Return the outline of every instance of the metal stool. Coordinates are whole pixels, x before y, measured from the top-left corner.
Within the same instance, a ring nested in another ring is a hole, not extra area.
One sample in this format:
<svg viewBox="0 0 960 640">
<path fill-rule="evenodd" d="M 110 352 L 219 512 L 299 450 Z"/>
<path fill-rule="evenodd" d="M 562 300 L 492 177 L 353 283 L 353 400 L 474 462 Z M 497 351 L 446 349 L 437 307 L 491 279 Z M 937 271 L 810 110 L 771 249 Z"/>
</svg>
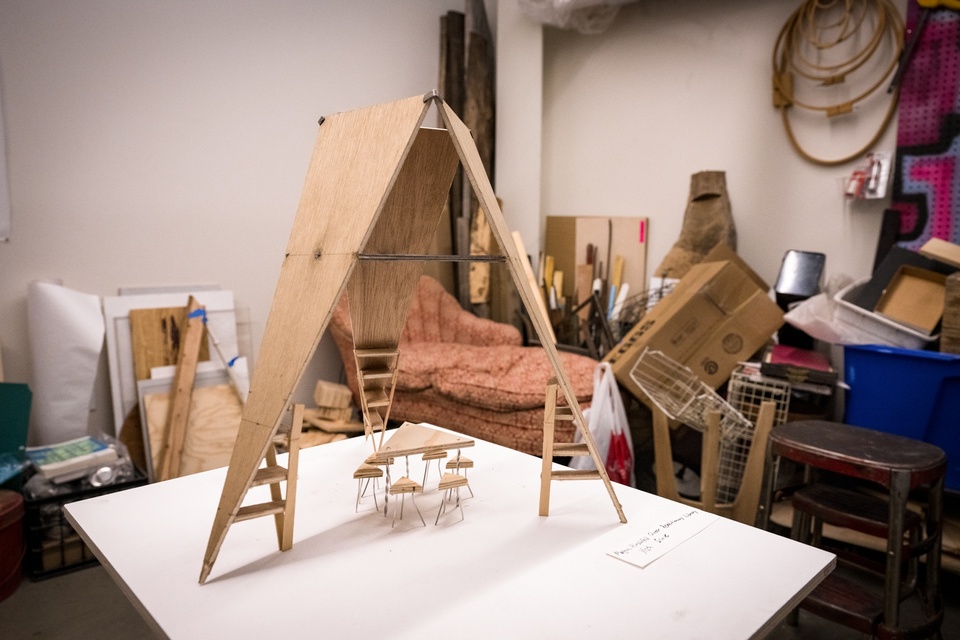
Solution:
<svg viewBox="0 0 960 640">
<path fill-rule="evenodd" d="M 769 438 L 771 462 L 767 467 L 766 487 L 776 487 L 776 473 L 781 457 L 806 465 L 805 486 L 795 493 L 792 537 L 803 542 L 820 543 L 820 528 L 825 523 L 887 538 L 882 585 L 878 595 L 836 571 L 825 579 L 799 606 L 811 612 L 859 631 L 881 637 L 928 637 L 937 633 L 942 623 L 943 607 L 939 587 L 943 489 L 947 457 L 940 448 L 914 439 L 829 421 L 812 420 L 792 422 L 774 428 Z M 861 494 L 852 495 L 845 489 L 815 481 L 815 470 L 823 470 L 883 487 L 886 498 Z M 901 600 L 915 591 L 923 605 L 924 621 L 910 628 L 901 627 Z M 911 490 L 925 489 L 923 517 L 907 512 L 907 501 Z M 918 560 L 922 556 L 926 562 L 923 579 L 914 580 Z M 769 488 L 763 520 L 765 525 L 770 511 Z M 910 567 L 905 575 L 904 564 Z"/>
</svg>

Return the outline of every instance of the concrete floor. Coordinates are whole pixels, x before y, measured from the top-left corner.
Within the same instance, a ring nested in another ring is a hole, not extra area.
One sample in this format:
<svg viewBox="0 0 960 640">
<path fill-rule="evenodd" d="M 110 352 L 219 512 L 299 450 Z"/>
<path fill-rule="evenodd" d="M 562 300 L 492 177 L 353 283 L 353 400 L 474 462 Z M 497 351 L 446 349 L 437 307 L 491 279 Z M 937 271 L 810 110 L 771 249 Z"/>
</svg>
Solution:
<svg viewBox="0 0 960 640">
<path fill-rule="evenodd" d="M 102 567 L 96 566 L 33 583 L 26 579 L 12 596 L 0 603 L 0 638 L 12 640 L 82 640 L 102 638 L 132 640 L 155 638 L 150 628 Z M 799 625 L 792 628 L 783 623 L 768 637 L 772 640 L 843 640 L 862 639 L 863 635 L 833 624 L 802 611 Z M 945 573 L 943 594 L 947 607 L 943 631 L 943 640 L 960 640 L 960 576 Z M 365 615 L 361 610 L 363 604 L 358 600 L 358 615 Z M 465 622 L 464 637 L 468 636 L 469 623 Z M 637 629 L 642 629 L 642 621 L 637 621 Z M 518 637 L 536 637 L 520 633 Z M 266 608 L 262 615 L 271 615 Z M 644 635 L 638 632 L 637 639 Z"/>
</svg>

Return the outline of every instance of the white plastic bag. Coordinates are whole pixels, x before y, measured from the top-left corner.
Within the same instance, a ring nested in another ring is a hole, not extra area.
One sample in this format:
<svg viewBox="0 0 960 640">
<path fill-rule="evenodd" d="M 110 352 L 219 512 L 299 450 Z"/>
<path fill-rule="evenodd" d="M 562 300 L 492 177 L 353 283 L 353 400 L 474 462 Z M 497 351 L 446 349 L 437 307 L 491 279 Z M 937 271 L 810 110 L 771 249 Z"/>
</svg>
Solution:
<svg viewBox="0 0 960 640">
<path fill-rule="evenodd" d="M 584 412 L 589 430 L 594 440 L 599 459 L 604 461 L 607 472 L 611 479 L 622 484 L 635 485 L 633 466 L 633 446 L 627 416 L 620 392 L 609 363 L 598 363 L 594 373 L 594 386 L 591 407 Z M 596 468 L 591 456 L 576 456 L 572 458 L 569 466 L 575 469 L 591 470 Z M 579 429 L 575 433 L 574 442 L 583 442 Z"/>
</svg>

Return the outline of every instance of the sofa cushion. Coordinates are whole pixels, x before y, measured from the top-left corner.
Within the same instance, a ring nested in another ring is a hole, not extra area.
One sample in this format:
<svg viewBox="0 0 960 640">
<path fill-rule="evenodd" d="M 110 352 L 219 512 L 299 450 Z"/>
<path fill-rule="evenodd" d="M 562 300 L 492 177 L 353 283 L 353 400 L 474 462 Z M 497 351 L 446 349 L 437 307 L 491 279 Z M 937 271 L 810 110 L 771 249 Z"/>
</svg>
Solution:
<svg viewBox="0 0 960 640">
<path fill-rule="evenodd" d="M 478 438 L 533 455 L 542 455 L 544 407 L 503 412 L 483 409 L 449 399 L 432 389 L 414 393 L 397 393 L 390 418 L 400 421 L 424 422 L 452 429 L 468 436 Z M 572 421 L 556 421 L 555 442 L 569 442 L 573 441 L 574 427 Z"/>
</svg>

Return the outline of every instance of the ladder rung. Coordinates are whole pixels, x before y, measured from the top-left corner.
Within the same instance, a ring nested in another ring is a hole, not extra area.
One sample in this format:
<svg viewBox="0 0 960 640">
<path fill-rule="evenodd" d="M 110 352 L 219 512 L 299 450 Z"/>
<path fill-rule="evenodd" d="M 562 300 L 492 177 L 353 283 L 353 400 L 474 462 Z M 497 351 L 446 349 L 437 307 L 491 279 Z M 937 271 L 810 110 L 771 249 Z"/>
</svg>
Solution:
<svg viewBox="0 0 960 640">
<path fill-rule="evenodd" d="M 594 470 L 562 469 L 564 470 L 553 470 L 551 473 L 551 478 L 559 480 L 578 480 L 601 479 L 600 472 L 596 470 Z"/>
<path fill-rule="evenodd" d="M 277 514 L 283 512 L 285 508 L 285 502 L 281 500 L 274 501 L 242 507 L 238 511 L 234 521 L 238 522 L 264 516 Z"/>
<path fill-rule="evenodd" d="M 362 391 L 366 398 L 366 405 L 369 407 L 376 407 L 390 405 L 390 399 L 384 389 L 375 389 L 373 390 L 368 390 Z"/>
<path fill-rule="evenodd" d="M 384 427 L 383 418 L 379 413 L 374 411 L 367 414 L 367 420 L 370 426 L 373 431 L 382 431 Z"/>
<path fill-rule="evenodd" d="M 357 358 L 388 357 L 393 357 L 398 355 L 399 351 L 395 349 L 379 348 L 372 348 L 368 349 L 356 349 L 354 352 Z"/>
<path fill-rule="evenodd" d="M 375 367 L 377 368 L 365 369 L 361 369 L 360 374 L 364 380 L 381 379 L 388 379 L 393 377 L 393 370 L 387 367 Z"/>
<path fill-rule="evenodd" d="M 571 408 L 567 406 L 558 406 L 555 410 L 555 420 L 573 420 L 574 418 L 573 413 Z"/>
<path fill-rule="evenodd" d="M 553 447 L 553 452 L 554 456 L 586 456 L 591 454 L 586 443 L 555 443 Z"/>
<path fill-rule="evenodd" d="M 286 468 L 279 466 L 269 466 L 258 469 L 251 483 L 251 486 L 259 486 L 267 484 L 274 484 L 287 480 L 288 474 Z"/>
</svg>

